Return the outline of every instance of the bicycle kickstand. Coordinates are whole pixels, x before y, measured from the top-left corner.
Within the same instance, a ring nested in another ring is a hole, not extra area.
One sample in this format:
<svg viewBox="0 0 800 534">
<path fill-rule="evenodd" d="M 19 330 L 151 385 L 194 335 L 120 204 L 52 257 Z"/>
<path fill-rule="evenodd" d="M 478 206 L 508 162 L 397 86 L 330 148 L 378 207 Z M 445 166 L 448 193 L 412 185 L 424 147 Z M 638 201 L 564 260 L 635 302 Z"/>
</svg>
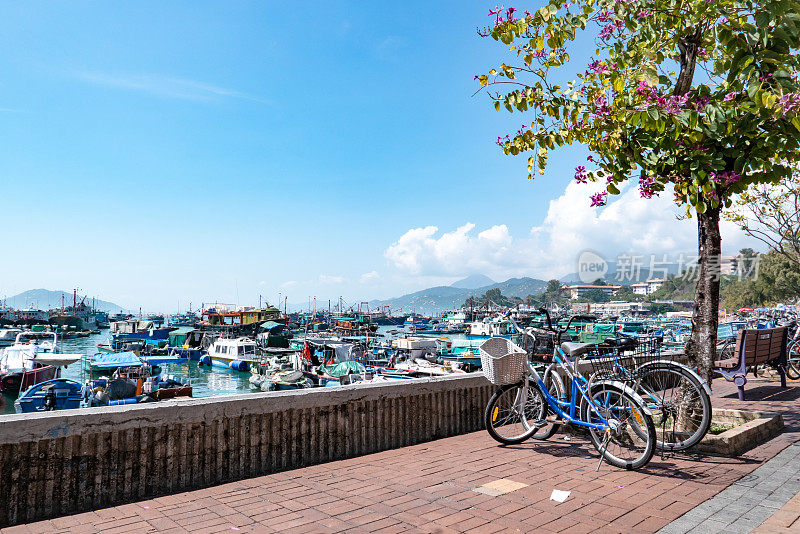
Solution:
<svg viewBox="0 0 800 534">
<path fill-rule="evenodd" d="M 603 460 L 603 453 L 605 450 L 610 439 L 610 429 L 607 428 L 600 451 L 600 458 L 596 470 L 598 472 Z"/>
</svg>

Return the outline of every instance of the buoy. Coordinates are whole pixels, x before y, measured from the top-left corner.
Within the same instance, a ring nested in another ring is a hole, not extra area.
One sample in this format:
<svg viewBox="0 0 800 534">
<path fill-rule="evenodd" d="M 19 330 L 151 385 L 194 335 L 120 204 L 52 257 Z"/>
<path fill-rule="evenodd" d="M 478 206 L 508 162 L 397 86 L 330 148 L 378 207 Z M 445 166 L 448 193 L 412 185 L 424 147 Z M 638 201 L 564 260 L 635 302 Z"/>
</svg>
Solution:
<svg viewBox="0 0 800 534">
<path fill-rule="evenodd" d="M 239 371 L 249 371 L 249 362 L 241 360 L 232 360 L 229 365 L 231 369 Z"/>
<path fill-rule="evenodd" d="M 212 358 L 208 355 L 204 355 L 206 356 L 201 357 L 199 361 L 200 366 L 201 365 L 209 365 L 209 367 L 212 363 Z"/>
<path fill-rule="evenodd" d="M 137 398 L 133 397 L 131 398 L 114 400 L 110 400 L 109 402 L 109 406 L 118 405 L 136 404 L 138 402 Z"/>
</svg>

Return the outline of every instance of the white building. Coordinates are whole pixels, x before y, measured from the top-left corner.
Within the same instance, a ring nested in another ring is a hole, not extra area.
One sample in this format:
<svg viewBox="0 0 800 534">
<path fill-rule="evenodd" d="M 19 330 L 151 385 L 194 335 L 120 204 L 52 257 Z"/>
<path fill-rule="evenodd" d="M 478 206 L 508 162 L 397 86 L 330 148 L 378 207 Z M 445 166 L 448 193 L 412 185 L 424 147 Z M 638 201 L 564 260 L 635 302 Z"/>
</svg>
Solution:
<svg viewBox="0 0 800 534">
<path fill-rule="evenodd" d="M 632 290 L 635 295 L 640 295 L 645 296 L 653 294 L 656 291 L 665 283 L 665 280 L 660 278 L 655 278 L 649 280 L 631 285 Z"/>
</svg>

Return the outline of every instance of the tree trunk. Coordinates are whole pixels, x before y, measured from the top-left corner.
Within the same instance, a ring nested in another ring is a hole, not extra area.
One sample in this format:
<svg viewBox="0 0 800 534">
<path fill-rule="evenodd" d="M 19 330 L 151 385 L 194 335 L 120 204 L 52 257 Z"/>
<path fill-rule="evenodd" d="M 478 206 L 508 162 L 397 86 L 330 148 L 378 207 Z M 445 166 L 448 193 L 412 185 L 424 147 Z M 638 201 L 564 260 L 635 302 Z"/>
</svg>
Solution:
<svg viewBox="0 0 800 534">
<path fill-rule="evenodd" d="M 708 208 L 705 213 L 697 213 L 698 225 L 698 273 L 692 321 L 692 333 L 686 351 L 690 364 L 697 367 L 701 376 L 710 384 L 712 378 L 714 361 L 716 357 L 716 349 L 719 305 L 720 283 L 721 234 L 719 228 L 720 210 Z"/>
</svg>

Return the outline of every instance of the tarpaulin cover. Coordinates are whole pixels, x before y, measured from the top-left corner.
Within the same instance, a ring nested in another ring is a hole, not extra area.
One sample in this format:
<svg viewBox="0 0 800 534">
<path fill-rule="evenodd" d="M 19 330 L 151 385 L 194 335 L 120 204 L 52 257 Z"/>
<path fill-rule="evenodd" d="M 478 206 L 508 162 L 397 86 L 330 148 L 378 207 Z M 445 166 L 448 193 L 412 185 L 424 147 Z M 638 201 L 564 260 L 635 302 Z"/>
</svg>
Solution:
<svg viewBox="0 0 800 534">
<path fill-rule="evenodd" d="M 174 364 L 182 364 L 188 362 L 188 358 L 183 356 L 175 355 L 156 355 L 154 356 L 147 356 L 142 358 L 145 362 L 151 365 Z"/>
<path fill-rule="evenodd" d="M 593 332 L 596 333 L 609 334 L 613 334 L 616 330 L 616 326 L 613 324 L 594 324 L 593 328 Z"/>
<path fill-rule="evenodd" d="M 115 368 L 142 365 L 142 360 L 133 352 L 123 352 L 119 353 L 97 354 L 93 357 L 92 365 L 94 367 L 107 368 Z"/>
<path fill-rule="evenodd" d="M 366 370 L 363 365 L 354 361 L 346 361 L 332 365 L 322 365 L 317 368 L 319 370 L 331 377 L 340 377 L 350 373 L 362 373 Z"/>
</svg>

